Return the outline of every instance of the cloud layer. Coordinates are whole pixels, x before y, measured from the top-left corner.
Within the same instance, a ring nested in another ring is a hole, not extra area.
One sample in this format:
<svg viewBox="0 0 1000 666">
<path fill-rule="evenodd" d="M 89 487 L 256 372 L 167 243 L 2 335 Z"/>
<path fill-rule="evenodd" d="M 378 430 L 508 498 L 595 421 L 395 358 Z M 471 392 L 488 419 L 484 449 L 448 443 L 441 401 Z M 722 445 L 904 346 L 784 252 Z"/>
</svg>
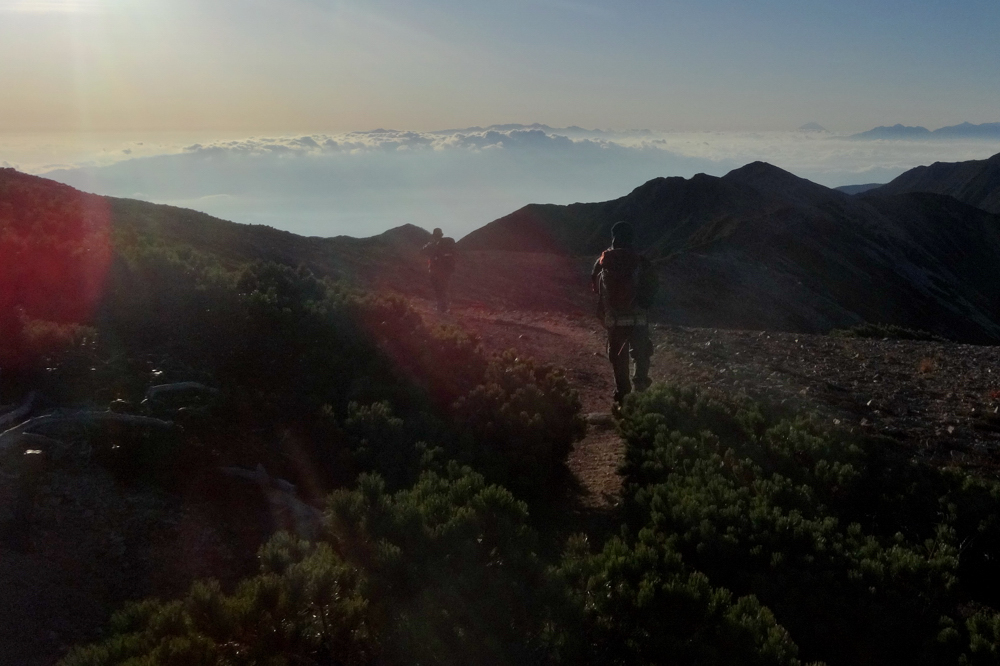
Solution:
<svg viewBox="0 0 1000 666">
<path fill-rule="evenodd" d="M 917 164 L 983 158 L 1000 151 L 1000 143 L 855 141 L 823 132 L 743 133 L 657 133 L 646 131 L 603 131 L 530 125 L 423 132 L 390 130 L 277 137 L 260 137 L 190 143 L 150 155 L 148 145 L 135 144 L 138 156 L 128 148 L 115 150 L 115 163 L 50 171 L 45 175 L 88 191 L 189 207 L 238 222 L 266 224 L 305 235 L 371 235 L 404 223 L 443 228 L 458 237 L 528 203 L 565 203 L 606 200 L 622 196 L 651 178 L 662 176 L 691 176 L 699 172 L 721 175 L 750 161 L 763 160 L 827 186 L 887 181 Z"/>
</svg>

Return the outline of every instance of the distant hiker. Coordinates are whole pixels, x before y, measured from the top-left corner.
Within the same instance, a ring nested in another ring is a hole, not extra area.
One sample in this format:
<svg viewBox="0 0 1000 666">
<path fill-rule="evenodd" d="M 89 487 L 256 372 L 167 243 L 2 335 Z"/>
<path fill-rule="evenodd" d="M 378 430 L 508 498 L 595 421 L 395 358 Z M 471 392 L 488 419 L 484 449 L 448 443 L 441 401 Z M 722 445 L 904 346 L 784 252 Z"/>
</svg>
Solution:
<svg viewBox="0 0 1000 666">
<path fill-rule="evenodd" d="M 624 398 L 632 389 L 642 391 L 650 385 L 649 370 L 653 347 L 648 330 L 648 311 L 657 287 L 656 274 L 650 262 L 633 248 L 634 228 L 626 222 L 618 222 L 612 228 L 612 245 L 597 259 L 592 272 L 592 289 L 599 295 L 598 314 L 608 332 L 608 353 L 614 372 L 616 389 L 613 397 L 616 407 L 620 406 Z M 629 356 L 634 364 L 634 373 L 630 382 L 629 373 Z"/>
<path fill-rule="evenodd" d="M 422 253 L 427 257 L 428 269 L 437 302 L 439 311 L 448 312 L 448 283 L 455 268 L 455 242 L 453 238 L 443 236 L 441 228 L 435 228 L 432 233 L 433 239 L 422 248 Z"/>
</svg>

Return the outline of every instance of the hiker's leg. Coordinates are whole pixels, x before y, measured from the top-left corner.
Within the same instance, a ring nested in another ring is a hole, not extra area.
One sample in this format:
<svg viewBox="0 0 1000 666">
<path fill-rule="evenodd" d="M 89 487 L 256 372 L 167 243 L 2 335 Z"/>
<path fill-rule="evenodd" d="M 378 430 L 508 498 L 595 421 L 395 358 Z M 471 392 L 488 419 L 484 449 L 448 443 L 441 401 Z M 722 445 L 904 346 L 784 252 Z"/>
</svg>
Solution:
<svg viewBox="0 0 1000 666">
<path fill-rule="evenodd" d="M 444 312 L 450 311 L 449 292 L 449 287 L 450 275 L 446 274 L 441 277 L 441 291 L 440 302 L 442 303 Z"/>
<path fill-rule="evenodd" d="M 438 310 L 444 312 L 448 310 L 447 297 L 447 292 L 446 277 L 436 273 L 431 273 L 431 279 L 437 303 Z"/>
<path fill-rule="evenodd" d="M 649 387 L 651 383 L 649 372 L 653 350 L 653 346 L 649 335 L 648 326 L 637 326 L 632 328 L 629 338 L 631 357 L 634 364 L 634 373 L 632 381 L 635 390 L 642 391 Z"/>
<path fill-rule="evenodd" d="M 628 353 L 629 341 L 629 328 L 614 327 L 608 330 L 608 355 L 613 368 L 616 388 L 614 397 L 616 402 L 620 402 L 630 392 L 631 388 L 629 377 L 629 357 Z"/>
</svg>

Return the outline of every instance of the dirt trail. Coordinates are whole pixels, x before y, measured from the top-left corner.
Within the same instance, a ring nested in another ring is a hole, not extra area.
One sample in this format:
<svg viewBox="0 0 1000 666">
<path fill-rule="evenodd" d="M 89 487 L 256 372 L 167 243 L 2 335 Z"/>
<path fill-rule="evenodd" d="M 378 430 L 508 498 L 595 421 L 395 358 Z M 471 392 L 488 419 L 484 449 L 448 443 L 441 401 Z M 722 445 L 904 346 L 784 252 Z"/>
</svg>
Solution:
<svg viewBox="0 0 1000 666">
<path fill-rule="evenodd" d="M 657 324 L 650 333 L 656 349 L 650 377 L 655 381 L 668 381 L 733 395 L 739 394 L 817 414 L 832 427 L 884 436 L 912 449 L 914 456 L 938 464 L 957 465 L 1000 478 L 1000 347 L 931 342 L 862 339 L 775 332 L 688 328 Z M 454 325 L 479 336 L 487 350 L 512 349 L 564 369 L 573 387 L 579 391 L 588 423 L 587 436 L 577 444 L 567 463 L 579 483 L 581 507 L 600 510 L 617 503 L 622 481 L 616 472 L 625 450 L 608 412 L 614 382 L 605 353 L 605 331 L 592 316 L 551 311 L 507 310 L 458 306 L 448 315 L 438 315 L 425 300 L 414 302 L 429 320 Z"/>
<path fill-rule="evenodd" d="M 456 326 L 479 337 L 487 351 L 514 349 L 538 361 L 551 364 L 564 370 L 570 383 L 580 394 L 583 413 L 587 416 L 588 426 L 584 439 L 577 443 L 568 460 L 568 466 L 579 484 L 579 501 L 583 508 L 600 509 L 617 503 L 621 488 L 621 480 L 617 472 L 625 447 L 616 431 L 610 413 L 610 398 L 613 392 L 613 379 L 605 348 L 607 334 L 593 316 L 556 312 L 507 310 L 500 311 L 482 307 L 455 307 L 449 314 L 441 315 L 426 301 L 415 300 L 414 305 L 429 321 Z"/>
</svg>

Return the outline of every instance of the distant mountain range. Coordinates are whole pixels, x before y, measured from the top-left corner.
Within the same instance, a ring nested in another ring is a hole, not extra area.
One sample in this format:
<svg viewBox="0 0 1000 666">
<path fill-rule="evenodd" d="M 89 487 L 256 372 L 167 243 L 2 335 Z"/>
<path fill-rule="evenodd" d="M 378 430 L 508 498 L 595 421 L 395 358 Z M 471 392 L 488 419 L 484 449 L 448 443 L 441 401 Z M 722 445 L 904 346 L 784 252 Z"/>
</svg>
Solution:
<svg viewBox="0 0 1000 666">
<path fill-rule="evenodd" d="M 496 124 L 488 126 L 475 126 L 464 128 L 435 131 L 429 133 L 447 135 L 459 133 L 477 133 L 491 131 L 500 132 L 523 131 L 541 131 L 547 134 L 559 134 L 575 138 L 595 137 L 623 135 L 638 136 L 652 135 L 653 131 L 646 129 L 612 130 L 588 129 L 577 126 L 571 126 L 558 128 L 539 123 L 525 124 Z"/>
<path fill-rule="evenodd" d="M 987 160 L 919 167 L 889 183 L 854 196 L 813 183 L 761 161 L 749 164 L 722 177 L 657 178 L 612 201 L 567 205 L 528 205 L 469 234 L 459 241 L 460 259 L 453 290 L 456 301 L 492 308 L 590 309 L 592 297 L 586 285 L 591 262 L 609 243 L 611 225 L 625 219 L 636 226 L 639 246 L 653 258 L 661 274 L 661 293 L 656 307 L 663 321 L 681 325 L 820 333 L 864 322 L 894 324 L 968 342 L 1000 343 L 1000 194 L 1000 154 Z M 51 215 L 52 210 L 81 211 L 108 209 L 114 239 L 144 238 L 213 255 L 230 267 L 261 259 L 308 267 L 318 274 L 342 278 L 365 287 L 428 297 L 430 291 L 419 250 L 430 236 L 425 230 L 406 225 L 372 238 L 308 238 L 262 226 L 240 225 L 181 208 L 85 194 L 64 185 L 9 169 L 0 169 L 0 230 L 38 218 L 73 225 L 72 215 Z"/>
<path fill-rule="evenodd" d="M 1000 140 L 1000 122 L 996 123 L 973 124 L 964 122 L 958 125 L 943 127 L 933 131 L 921 126 L 907 126 L 900 124 L 889 126 L 880 126 L 868 131 L 856 134 L 849 137 L 856 139 L 877 139 L 898 140 L 921 139 L 985 139 Z"/>
<path fill-rule="evenodd" d="M 640 246 L 656 259 L 662 273 L 662 297 L 659 304 L 666 321 L 688 325 L 818 332 L 866 321 L 923 329 L 958 340 L 1000 343 L 1000 283 L 995 274 L 1000 262 L 1000 217 L 943 194 L 871 192 L 855 197 L 807 181 L 766 163 L 755 162 L 719 178 L 700 174 L 690 179 L 658 177 L 615 201 L 589 204 L 527 206 L 464 237 L 458 245 L 466 251 L 497 250 L 595 256 L 609 243 L 611 225 L 624 218 L 636 226 Z"/>
<path fill-rule="evenodd" d="M 885 184 L 882 183 L 870 183 L 866 184 L 862 184 L 841 186 L 833 188 L 848 195 L 854 195 L 875 189 Z"/>
</svg>

